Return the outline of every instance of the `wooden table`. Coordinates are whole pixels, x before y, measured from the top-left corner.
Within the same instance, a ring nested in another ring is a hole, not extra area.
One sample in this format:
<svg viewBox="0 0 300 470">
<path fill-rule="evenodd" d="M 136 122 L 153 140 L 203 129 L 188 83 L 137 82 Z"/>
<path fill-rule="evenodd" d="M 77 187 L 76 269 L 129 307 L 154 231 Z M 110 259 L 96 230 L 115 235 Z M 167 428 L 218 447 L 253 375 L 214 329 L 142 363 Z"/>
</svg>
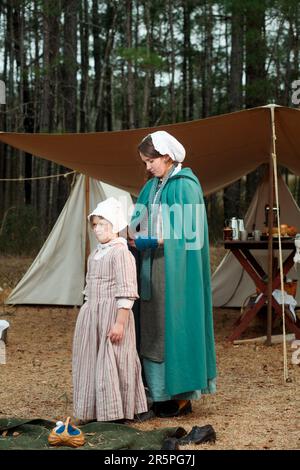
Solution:
<svg viewBox="0 0 300 470">
<path fill-rule="evenodd" d="M 247 240 L 249 241 L 231 240 L 229 241 L 224 241 L 224 247 L 230 250 L 251 278 L 262 295 L 256 303 L 247 306 L 243 314 L 236 322 L 234 330 L 227 339 L 234 342 L 244 332 L 252 320 L 267 302 L 268 298 L 268 287 L 267 274 L 254 256 L 249 250 L 268 250 L 268 240 L 264 241 Z M 295 247 L 293 239 L 281 241 L 282 250 L 288 250 L 291 252 L 283 263 L 283 275 L 287 274 L 294 264 L 293 259 L 295 252 Z M 296 338 L 300 338 L 300 322 L 298 318 L 296 324 L 291 318 L 287 307 L 285 307 L 286 315 L 285 314 L 286 325 L 291 331 L 295 333 Z M 273 274 L 272 287 L 272 292 L 276 289 L 280 288 L 280 271 L 278 266 Z M 282 317 L 282 307 L 272 295 L 272 306 L 277 316 Z M 273 250 L 278 249 L 278 240 L 273 240 Z"/>
</svg>

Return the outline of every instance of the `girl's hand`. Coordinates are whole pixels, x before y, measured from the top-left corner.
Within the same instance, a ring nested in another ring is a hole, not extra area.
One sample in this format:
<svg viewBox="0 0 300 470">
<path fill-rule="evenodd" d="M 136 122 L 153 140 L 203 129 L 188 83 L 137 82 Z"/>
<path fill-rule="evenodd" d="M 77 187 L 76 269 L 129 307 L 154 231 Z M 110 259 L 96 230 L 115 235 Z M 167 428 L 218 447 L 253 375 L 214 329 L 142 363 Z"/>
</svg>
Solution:
<svg viewBox="0 0 300 470">
<path fill-rule="evenodd" d="M 116 322 L 111 329 L 108 334 L 108 336 L 113 344 L 117 344 L 121 342 L 124 336 L 124 330 L 125 332 L 124 324 Z"/>
</svg>

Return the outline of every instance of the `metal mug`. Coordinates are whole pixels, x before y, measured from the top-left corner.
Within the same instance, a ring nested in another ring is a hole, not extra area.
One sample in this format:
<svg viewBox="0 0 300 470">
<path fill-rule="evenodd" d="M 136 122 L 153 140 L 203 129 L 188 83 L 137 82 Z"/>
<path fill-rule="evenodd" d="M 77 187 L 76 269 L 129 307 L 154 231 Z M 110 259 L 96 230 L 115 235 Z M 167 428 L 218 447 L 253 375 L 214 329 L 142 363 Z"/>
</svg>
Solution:
<svg viewBox="0 0 300 470">
<path fill-rule="evenodd" d="M 243 219 L 238 219 L 238 228 L 239 232 L 241 232 L 245 230 L 244 221 Z"/>
<path fill-rule="evenodd" d="M 254 230 L 253 234 L 254 236 L 254 240 L 256 241 L 260 241 L 261 234 L 262 234 L 260 230 Z"/>
<path fill-rule="evenodd" d="M 239 234 L 238 219 L 235 217 L 231 217 L 233 218 L 229 219 L 229 225 L 232 229 L 232 239 L 234 240 L 238 240 L 239 238 Z"/>
<path fill-rule="evenodd" d="M 242 241 L 247 241 L 248 239 L 248 234 L 247 230 L 242 230 L 240 233 L 241 242 Z"/>
</svg>

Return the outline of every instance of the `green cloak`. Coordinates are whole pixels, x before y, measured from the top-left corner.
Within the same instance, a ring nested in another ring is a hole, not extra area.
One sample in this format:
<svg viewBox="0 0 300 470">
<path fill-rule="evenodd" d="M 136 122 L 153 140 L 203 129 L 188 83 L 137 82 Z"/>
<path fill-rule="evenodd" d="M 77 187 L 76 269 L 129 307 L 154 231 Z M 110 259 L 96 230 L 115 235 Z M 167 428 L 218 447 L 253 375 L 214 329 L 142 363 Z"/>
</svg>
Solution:
<svg viewBox="0 0 300 470">
<path fill-rule="evenodd" d="M 209 382 L 216 377 L 216 362 L 214 341 L 210 275 L 209 241 L 206 214 L 202 190 L 198 180 L 190 168 L 184 168 L 172 177 L 168 181 L 162 192 L 161 197 L 164 237 L 164 250 L 166 286 L 165 299 L 165 372 L 166 390 L 171 395 L 198 390 L 204 393 L 209 393 Z M 145 184 L 136 202 L 136 209 L 133 215 L 131 225 L 136 227 L 148 205 L 149 196 L 152 186 L 156 182 L 154 177 Z M 196 237 L 201 238 L 201 246 L 193 245 L 194 240 L 187 231 L 195 232 L 199 227 L 196 222 L 196 210 L 201 206 L 201 234 L 196 233 Z M 169 208 L 174 207 L 184 208 L 184 224 L 178 224 Z M 193 246 L 197 249 L 186 249 Z M 169 235 L 165 238 L 166 231 Z"/>
</svg>

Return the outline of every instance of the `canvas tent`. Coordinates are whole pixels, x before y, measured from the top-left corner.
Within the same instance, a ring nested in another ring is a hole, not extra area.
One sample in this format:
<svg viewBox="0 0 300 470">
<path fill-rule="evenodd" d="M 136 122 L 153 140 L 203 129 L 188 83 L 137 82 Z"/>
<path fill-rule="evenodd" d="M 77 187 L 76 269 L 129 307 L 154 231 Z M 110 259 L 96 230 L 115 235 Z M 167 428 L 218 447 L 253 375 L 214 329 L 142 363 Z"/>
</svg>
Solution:
<svg viewBox="0 0 300 470">
<path fill-rule="evenodd" d="M 86 194 L 85 179 L 84 175 L 79 175 L 71 193 L 55 225 L 33 263 L 7 299 L 6 304 L 37 304 L 60 305 L 81 305 L 83 301 L 83 291 L 85 282 L 86 236 L 88 231 L 90 246 L 93 250 L 97 243 L 91 231 L 86 229 Z M 90 178 L 89 183 L 89 213 L 93 210 L 99 202 L 110 196 L 116 197 L 121 202 L 127 214 L 132 204 L 131 196 L 127 192 Z"/>
<path fill-rule="evenodd" d="M 143 183 L 144 171 L 137 154 L 137 144 L 145 135 L 158 129 L 167 130 L 180 140 L 187 149 L 186 166 L 190 166 L 199 178 L 206 195 L 217 191 L 232 183 L 255 169 L 261 164 L 269 162 L 272 149 L 272 114 L 274 114 L 277 162 L 300 176 L 300 110 L 270 105 L 204 119 L 150 128 L 127 130 L 121 131 L 78 134 L 42 134 L 0 133 L 0 141 L 37 156 L 53 161 L 114 186 L 127 190 L 132 194 L 137 194 Z"/>
<path fill-rule="evenodd" d="M 216 307 L 241 307 L 249 296 L 256 292 L 254 282 L 236 259 L 232 253 L 228 253 L 223 259 L 218 267 L 212 277 L 212 285 L 213 305 Z M 265 205 L 268 201 L 268 179 L 264 178 L 258 187 L 245 217 L 245 223 L 246 229 L 250 232 L 254 224 L 257 229 L 263 230 L 265 217 Z M 280 208 L 281 222 L 296 226 L 300 231 L 300 210 L 282 177 L 278 177 Z M 261 250 L 253 250 L 253 255 L 264 269 L 267 273 L 268 255 L 267 251 Z M 300 270 L 293 267 L 286 276 L 293 280 L 300 279 Z M 300 304 L 300 289 L 298 285 L 297 295 L 296 299 L 299 306 Z M 290 252 L 283 251 L 283 259 L 285 259 Z M 274 257 L 278 256 L 276 250 L 274 250 Z"/>
<path fill-rule="evenodd" d="M 137 194 L 143 183 L 144 171 L 137 154 L 137 145 L 144 136 L 157 129 L 167 130 L 180 140 L 186 148 L 187 154 L 185 165 L 190 166 L 199 178 L 206 194 L 212 193 L 230 184 L 269 160 L 272 139 L 271 108 L 267 106 L 245 110 L 209 118 L 157 127 L 110 132 L 67 134 L 44 134 L 0 133 L 0 141 L 32 154 L 58 163 L 101 181 L 127 190 L 132 194 Z M 275 116 L 277 159 L 278 163 L 288 168 L 292 172 L 300 176 L 300 113 L 298 109 L 277 106 L 274 108 Z"/>
</svg>

